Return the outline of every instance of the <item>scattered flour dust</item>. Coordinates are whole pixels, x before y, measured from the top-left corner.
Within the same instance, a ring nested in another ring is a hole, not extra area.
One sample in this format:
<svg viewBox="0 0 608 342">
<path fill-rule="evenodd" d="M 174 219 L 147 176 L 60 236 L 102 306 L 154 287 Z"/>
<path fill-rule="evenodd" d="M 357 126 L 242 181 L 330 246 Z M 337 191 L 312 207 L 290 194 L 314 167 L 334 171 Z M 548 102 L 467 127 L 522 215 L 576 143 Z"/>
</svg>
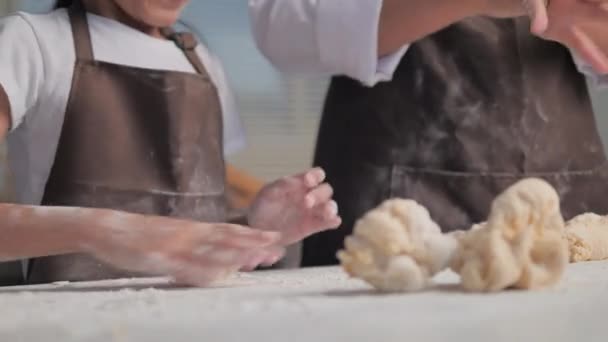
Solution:
<svg viewBox="0 0 608 342">
<path fill-rule="evenodd" d="M 485 340 L 489 337 L 496 337 L 495 341 L 513 341 L 525 336 L 529 340 L 571 341 L 583 331 L 596 336 L 605 336 L 608 331 L 603 319 L 608 313 L 608 298 L 604 295 L 608 284 L 608 263 L 573 263 L 559 286 L 539 292 L 524 292 L 512 291 L 491 295 L 445 291 L 445 286 L 456 286 L 459 277 L 448 271 L 440 273 L 433 280 L 444 289 L 433 289 L 415 294 L 379 295 L 362 281 L 350 278 L 338 267 L 240 274 L 211 288 L 201 289 L 176 287 L 166 278 L 116 280 L 86 283 L 67 283 L 0 289 L 0 341 L 63 341 L 109 342 L 124 341 L 176 342 L 189 341 L 229 341 L 282 341 L 299 342 L 348 340 L 353 342 L 374 340 L 401 341 L 405 330 L 409 339 L 420 341 L 443 341 L 447 335 L 456 340 Z M 517 329 L 496 329 L 506 322 Z M 553 325 L 559 319 L 561 329 L 545 329 Z M 373 323 L 365 313 L 374 313 Z M 443 329 L 436 329 L 439 320 Z M 488 324 L 475 325 L 479 320 Z"/>
<path fill-rule="evenodd" d="M 251 315 L 270 310 L 289 311 L 306 311 L 297 298 L 277 297 L 278 292 L 315 291 L 322 293 L 335 289 L 337 283 L 347 282 L 358 289 L 365 285 L 348 279 L 337 267 L 324 270 L 301 270 L 297 272 L 273 271 L 250 273 L 241 273 L 203 289 L 176 286 L 169 278 L 124 279 L 90 282 L 58 282 L 46 285 L 23 286 L 0 289 L 0 314 L 3 318 L 0 322 L 0 341 L 6 341 L 5 337 L 16 332 L 30 334 L 36 332 L 30 327 L 38 327 L 40 331 L 47 331 L 44 335 L 21 339 L 27 341 L 46 338 L 50 330 L 51 340 L 69 341 L 74 340 L 88 340 L 89 336 L 95 335 L 97 340 L 103 340 L 99 334 L 100 329 L 104 331 L 105 341 L 120 341 L 125 331 L 135 329 L 124 325 L 123 321 L 130 321 L 132 325 L 147 325 L 158 320 L 179 326 L 195 319 L 206 320 L 213 319 L 219 313 L 242 315 Z M 65 324 L 71 321 L 77 324 Z"/>
</svg>

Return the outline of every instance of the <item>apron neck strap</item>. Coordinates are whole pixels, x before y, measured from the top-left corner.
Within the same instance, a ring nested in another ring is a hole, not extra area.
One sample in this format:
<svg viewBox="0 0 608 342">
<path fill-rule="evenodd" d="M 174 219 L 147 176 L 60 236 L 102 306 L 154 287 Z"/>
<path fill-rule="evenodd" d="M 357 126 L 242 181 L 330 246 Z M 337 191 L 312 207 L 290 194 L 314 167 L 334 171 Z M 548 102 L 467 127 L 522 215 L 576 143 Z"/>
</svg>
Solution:
<svg viewBox="0 0 608 342">
<path fill-rule="evenodd" d="M 172 28 L 169 27 L 161 29 L 161 34 L 166 38 L 174 42 L 177 47 L 181 49 L 189 61 L 199 74 L 206 75 L 206 70 L 197 53 L 196 52 L 196 47 L 198 46 L 198 42 L 196 38 L 191 33 L 187 32 L 177 32 Z"/>
<path fill-rule="evenodd" d="M 75 0 L 72 5 L 68 8 L 68 14 L 72 28 L 72 32 L 75 46 L 77 60 L 83 60 L 90 61 L 94 60 L 92 43 L 86 11 L 80 0 Z M 198 43 L 196 39 L 191 33 L 183 32 L 179 33 L 170 28 L 163 28 L 161 31 L 162 35 L 176 44 L 183 52 L 196 71 L 200 74 L 207 75 L 206 70 L 196 51 Z"/>
<path fill-rule="evenodd" d="M 82 60 L 91 61 L 94 59 L 91 38 L 88 23 L 86 11 L 80 0 L 75 0 L 68 9 L 68 15 L 70 20 L 74 42 L 76 55 L 77 60 Z"/>
</svg>

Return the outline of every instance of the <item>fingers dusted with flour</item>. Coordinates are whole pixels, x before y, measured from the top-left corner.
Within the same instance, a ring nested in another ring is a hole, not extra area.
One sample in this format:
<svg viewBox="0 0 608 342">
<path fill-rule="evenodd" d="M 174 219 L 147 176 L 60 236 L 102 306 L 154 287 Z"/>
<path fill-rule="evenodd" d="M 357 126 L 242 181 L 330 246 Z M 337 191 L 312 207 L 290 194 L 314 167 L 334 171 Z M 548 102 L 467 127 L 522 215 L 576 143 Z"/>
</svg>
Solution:
<svg viewBox="0 0 608 342">
<path fill-rule="evenodd" d="M 261 191 L 254 202 L 249 213 L 249 223 L 252 227 L 264 230 L 283 232 L 282 245 L 289 245 L 311 235 L 329 229 L 336 228 L 342 223 L 338 213 L 338 204 L 332 200 L 333 188 L 328 183 L 324 183 L 325 179 L 325 172 L 319 168 L 313 168 L 303 173 L 283 178 L 267 185 Z"/>
</svg>

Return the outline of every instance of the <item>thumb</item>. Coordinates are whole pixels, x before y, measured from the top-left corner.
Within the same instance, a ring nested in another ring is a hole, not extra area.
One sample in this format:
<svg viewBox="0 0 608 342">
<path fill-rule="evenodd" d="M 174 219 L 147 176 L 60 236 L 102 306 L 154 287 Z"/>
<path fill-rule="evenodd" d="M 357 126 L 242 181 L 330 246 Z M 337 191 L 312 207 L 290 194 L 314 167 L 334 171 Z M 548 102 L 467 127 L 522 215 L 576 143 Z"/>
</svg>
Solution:
<svg viewBox="0 0 608 342">
<path fill-rule="evenodd" d="M 538 35 L 542 35 L 548 28 L 549 24 L 548 13 L 547 9 L 549 0 L 523 0 L 523 3 L 526 10 L 531 19 L 531 33 Z"/>
</svg>

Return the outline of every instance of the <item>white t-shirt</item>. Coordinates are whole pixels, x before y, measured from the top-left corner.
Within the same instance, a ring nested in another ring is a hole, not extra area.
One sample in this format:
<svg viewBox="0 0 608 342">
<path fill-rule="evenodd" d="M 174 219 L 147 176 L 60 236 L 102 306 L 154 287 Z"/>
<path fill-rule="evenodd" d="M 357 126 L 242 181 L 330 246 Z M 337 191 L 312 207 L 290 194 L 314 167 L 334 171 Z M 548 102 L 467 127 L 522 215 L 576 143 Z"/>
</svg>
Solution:
<svg viewBox="0 0 608 342">
<path fill-rule="evenodd" d="M 16 203 L 35 204 L 40 203 L 55 155 L 71 86 L 75 61 L 75 51 L 71 27 L 66 9 L 60 9 L 47 14 L 37 15 L 19 13 L 0 19 L 0 83 L 6 92 L 10 101 L 12 125 L 8 138 L 9 165 L 15 187 Z M 194 69 L 183 53 L 173 42 L 152 37 L 111 19 L 88 14 L 89 25 L 95 59 L 111 63 L 143 68 L 195 73 Z M 228 86 L 226 76 L 218 59 L 200 43 L 197 51 L 219 93 L 224 119 L 225 154 L 233 152 L 245 146 L 243 130 L 235 106 L 234 97 Z"/>
</svg>

